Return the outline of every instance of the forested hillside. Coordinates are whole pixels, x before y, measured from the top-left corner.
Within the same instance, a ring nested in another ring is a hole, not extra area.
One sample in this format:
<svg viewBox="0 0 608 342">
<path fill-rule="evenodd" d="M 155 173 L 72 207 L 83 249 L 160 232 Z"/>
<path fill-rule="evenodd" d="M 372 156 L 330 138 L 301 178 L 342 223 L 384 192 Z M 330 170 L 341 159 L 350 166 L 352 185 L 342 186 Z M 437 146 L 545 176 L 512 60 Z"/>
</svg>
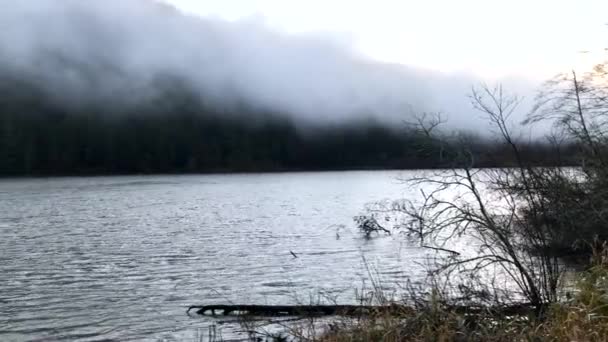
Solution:
<svg viewBox="0 0 608 342">
<path fill-rule="evenodd" d="M 368 168 L 424 168 L 449 166 L 450 157 L 441 153 L 443 147 L 405 124 L 396 128 L 370 120 L 302 127 L 287 116 L 241 106 L 229 108 L 211 108 L 186 88 L 171 83 L 155 97 L 131 104 L 67 101 L 52 96 L 44 87 L 6 76 L 0 88 L 0 174 L 5 175 L 58 175 L 254 171 L 355 169 Z M 480 138 L 468 138 L 468 142 L 479 157 L 478 166 L 500 166 L 509 164 L 504 147 Z M 530 160 L 538 164 L 555 162 L 553 151 L 540 145 L 527 147 Z"/>
</svg>

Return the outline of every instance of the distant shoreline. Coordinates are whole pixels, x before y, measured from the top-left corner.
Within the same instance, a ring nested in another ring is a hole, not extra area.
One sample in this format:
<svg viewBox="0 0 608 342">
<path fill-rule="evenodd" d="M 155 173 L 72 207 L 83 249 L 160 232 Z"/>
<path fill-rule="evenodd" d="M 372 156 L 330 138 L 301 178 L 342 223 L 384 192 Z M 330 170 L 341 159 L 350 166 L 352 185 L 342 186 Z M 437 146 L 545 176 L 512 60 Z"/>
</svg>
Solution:
<svg viewBox="0 0 608 342">
<path fill-rule="evenodd" d="M 425 168 L 417 167 L 406 168 L 402 167 L 387 167 L 383 168 L 373 167 L 343 168 L 280 169 L 241 170 L 217 170 L 190 172 L 155 172 L 143 173 L 139 172 L 127 173 L 107 173 L 103 172 L 79 173 L 50 174 L 12 175 L 0 175 L 0 180 L 21 179 L 67 178 L 89 178 L 104 177 L 155 176 L 198 176 L 221 175 L 242 175 L 265 174 L 304 173 L 320 173 L 343 172 L 357 172 L 404 171 L 415 171 L 448 170 L 454 168 L 446 167 L 441 167 L 429 167 Z M 490 166 L 484 166 L 474 167 L 478 169 L 510 168 L 515 166 L 488 165 Z M 534 165 L 537 167 L 556 167 L 556 165 Z M 559 167 L 577 167 L 580 165 L 562 165 Z"/>
</svg>

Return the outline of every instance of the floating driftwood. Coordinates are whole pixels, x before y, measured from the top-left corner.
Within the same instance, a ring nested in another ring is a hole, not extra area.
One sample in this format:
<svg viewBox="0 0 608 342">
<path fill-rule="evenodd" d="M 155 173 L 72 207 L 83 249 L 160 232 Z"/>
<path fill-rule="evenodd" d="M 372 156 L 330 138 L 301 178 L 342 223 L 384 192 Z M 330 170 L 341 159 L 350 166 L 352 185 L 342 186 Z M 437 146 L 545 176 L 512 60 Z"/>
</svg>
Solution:
<svg viewBox="0 0 608 342">
<path fill-rule="evenodd" d="M 200 315 L 215 315 L 219 313 L 223 315 L 242 315 L 265 316 L 318 316 L 341 315 L 347 316 L 360 315 L 367 315 L 375 313 L 386 312 L 397 313 L 408 308 L 401 306 L 371 306 L 349 305 L 207 305 L 205 306 L 192 306 L 188 309 L 188 313 L 192 310 L 197 310 L 196 313 Z"/>
<path fill-rule="evenodd" d="M 353 305 L 200 305 L 189 307 L 187 311 L 188 315 L 194 309 L 198 315 L 240 315 L 263 316 L 332 316 L 336 315 L 347 316 L 374 315 L 378 314 L 405 315 L 411 314 L 417 311 L 415 308 L 403 305 L 371 306 Z M 524 315 L 532 312 L 536 309 L 528 305 L 514 305 L 512 306 L 488 307 L 462 306 L 448 306 L 443 309 L 463 314 L 472 314 L 476 315 L 486 313 L 509 316 L 516 315 Z"/>
</svg>

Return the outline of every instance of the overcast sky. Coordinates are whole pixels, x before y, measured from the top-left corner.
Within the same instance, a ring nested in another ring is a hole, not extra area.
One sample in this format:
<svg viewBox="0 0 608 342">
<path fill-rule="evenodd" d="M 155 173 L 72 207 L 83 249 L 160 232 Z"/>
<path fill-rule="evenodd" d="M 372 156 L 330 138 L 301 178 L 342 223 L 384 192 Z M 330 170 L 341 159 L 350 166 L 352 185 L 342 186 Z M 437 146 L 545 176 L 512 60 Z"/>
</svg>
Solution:
<svg viewBox="0 0 608 342">
<path fill-rule="evenodd" d="M 597 61 L 608 43 L 608 0 L 602 0 L 397 0 L 165 0 L 184 10 L 202 16 L 214 16 L 230 20 L 245 19 L 266 21 L 271 27 L 287 32 L 322 32 L 352 44 L 361 52 L 378 60 L 405 64 L 450 72 L 465 72 L 487 77 L 522 76 L 530 78 L 545 78 L 557 72 Z M 587 54 L 580 54 L 579 51 L 593 51 Z"/>
</svg>

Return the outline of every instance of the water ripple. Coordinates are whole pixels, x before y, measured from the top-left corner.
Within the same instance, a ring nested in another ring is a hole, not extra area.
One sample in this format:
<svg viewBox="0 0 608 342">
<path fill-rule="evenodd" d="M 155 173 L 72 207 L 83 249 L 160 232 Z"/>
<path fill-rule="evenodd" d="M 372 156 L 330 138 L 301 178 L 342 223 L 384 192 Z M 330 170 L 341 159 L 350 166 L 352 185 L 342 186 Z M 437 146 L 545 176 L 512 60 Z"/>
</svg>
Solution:
<svg viewBox="0 0 608 342">
<path fill-rule="evenodd" d="M 366 202 L 400 196 L 403 190 L 391 183 L 398 173 L 386 172 L 347 172 L 220 176 L 106 177 L 0 181 L 0 341 L 145 340 L 192 340 L 216 321 L 185 316 L 185 309 L 188 305 L 237 302 L 297 304 L 323 293 L 338 294 L 340 303 L 354 302 L 354 289 L 369 283 L 367 268 L 362 263 L 362 254 L 369 260 L 379 260 L 373 266 L 390 290 L 392 284 L 423 275 L 415 265 L 421 256 L 416 249 L 400 248 L 400 242 L 393 238 L 381 238 L 371 242 L 361 238 L 352 226 L 352 217 L 358 214 Z M 236 328 L 234 322 L 221 325 L 227 339 Z M 332 225 L 342 225 L 339 241 Z"/>
</svg>

